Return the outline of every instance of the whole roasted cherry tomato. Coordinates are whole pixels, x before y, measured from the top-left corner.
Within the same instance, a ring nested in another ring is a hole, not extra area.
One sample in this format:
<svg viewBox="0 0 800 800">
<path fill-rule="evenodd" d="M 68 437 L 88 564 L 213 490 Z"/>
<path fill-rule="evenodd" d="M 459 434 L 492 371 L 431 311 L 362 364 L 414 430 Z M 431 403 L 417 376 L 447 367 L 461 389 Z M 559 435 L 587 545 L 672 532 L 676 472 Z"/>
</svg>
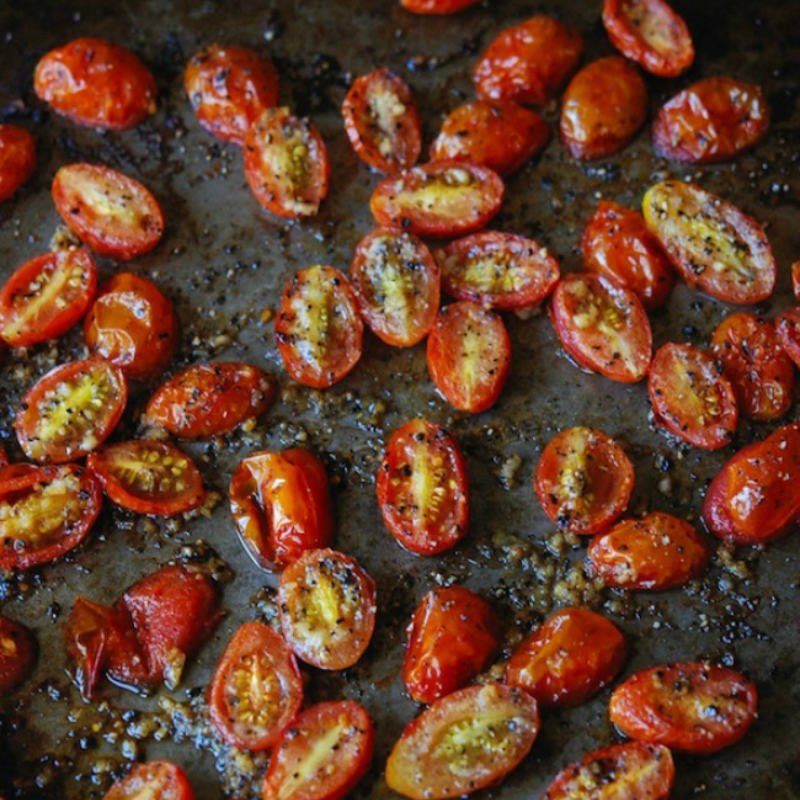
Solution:
<svg viewBox="0 0 800 800">
<path fill-rule="evenodd" d="M 7 200 L 14 195 L 17 191 L 32 175 L 36 166 L 36 144 L 31 134 L 24 128 L 11 124 L 0 124 L 0 202 Z"/>
<path fill-rule="evenodd" d="M 634 482 L 633 466 L 621 447 L 610 437 L 601 431 L 585 427 L 575 427 L 560 432 L 547 444 L 538 462 L 534 477 L 534 487 L 545 514 L 561 528 L 575 534 L 594 534 L 604 529 L 623 513 L 629 501 Z"/>
<path fill-rule="evenodd" d="M 684 662 L 652 667 L 636 673 L 616 688 L 609 702 L 609 715 L 612 722 L 622 733 L 631 738 L 685 752 L 700 754 L 712 753 L 738 742 L 746 733 L 757 714 L 757 690 L 754 684 L 736 671 L 702 662 Z"/>
<path fill-rule="evenodd" d="M 251 190 L 259 203 L 267 210 L 281 217 L 300 218 L 316 215 L 328 191 L 330 167 L 326 146 L 318 131 L 310 121 L 296 117 L 285 106 L 266 110 L 248 129 L 243 149 L 245 175 Z"/>
<path fill-rule="evenodd" d="M 156 84 L 153 76 L 136 55 L 124 47 L 101 39 L 85 37 L 73 40 L 48 52 L 39 60 L 34 73 L 34 89 L 37 96 L 60 114 L 79 124 L 102 129 L 123 129 L 133 127 L 156 110 Z"/>
<path fill-rule="evenodd" d="M 83 248 L 72 247 L 50 252 L 31 259 L 17 269 L 6 282 L 0 293 L 0 337 L 12 347 L 25 347 L 60 336 L 70 328 L 86 313 L 97 291 L 97 270 L 91 255 Z"/>
<path fill-rule="evenodd" d="M 299 272 L 285 285 L 281 298 L 281 307 L 275 325 L 276 342 L 284 367 L 296 381 L 312 388 L 328 388 L 346 376 L 360 359 L 362 350 L 363 328 L 356 297 L 345 276 L 333 267 L 316 265 Z"/>
<path fill-rule="evenodd" d="M 649 72 L 662 77 L 675 77 L 690 67 L 694 59 L 694 49 L 690 33 L 683 19 L 663 0 L 604 0 L 602 15 L 603 23 L 613 45 L 626 57 L 638 63 Z"/>
<path fill-rule="evenodd" d="M 372 213 L 380 225 L 402 229 L 422 237 L 452 237 L 472 232 L 481 228 L 499 211 L 504 193 L 503 180 L 490 169 L 462 162 L 450 160 L 419 165 L 398 176 L 384 179 L 374 190 L 370 203 Z"/>
<path fill-rule="evenodd" d="M 402 6 L 413 13 L 420 14 L 435 14 L 442 15 L 455 13 L 478 2 L 478 0 L 400 0 Z"/>
<path fill-rule="evenodd" d="M 27 627 L 4 616 L 0 615 L 0 697 L 6 696 L 25 680 L 32 670 L 36 657 L 36 641 Z"/>
<path fill-rule="evenodd" d="M 412 167 L 419 157 L 421 150 L 421 125 L 415 101 L 407 82 L 386 68 L 381 68 L 370 73 L 357 77 L 346 94 L 342 107 L 346 133 L 355 152 L 367 165 L 381 172 L 392 173 Z"/>
<path fill-rule="evenodd" d="M 729 380 L 719 372 L 712 357 L 704 351 L 690 344 L 665 343 L 655 354 L 648 379 L 648 391 L 656 422 L 677 437 L 698 448 L 713 450 L 723 447 L 731 441 L 738 423 L 738 408 L 733 388 Z"/>
<path fill-rule="evenodd" d="M 229 491 L 231 510 L 240 538 L 247 551 L 257 564 L 266 569 L 281 569 L 297 559 L 306 551 L 326 547 L 334 534 L 327 475 L 321 462 L 310 452 L 300 447 L 279 452 L 262 451 L 252 454 L 240 462 L 233 474 Z"/>
<path fill-rule="evenodd" d="M 436 587 L 422 598 L 407 629 L 407 644 L 403 666 L 403 681 L 411 698 L 417 702 L 429 704 L 467 685 L 489 662 L 499 649 L 501 625 L 493 609 L 483 598 L 462 586 Z"/>
<path fill-rule="evenodd" d="M 359 660 L 369 644 L 374 629 L 376 610 L 375 583 L 354 558 L 330 549 L 318 549 L 305 552 L 284 570 L 281 576 L 278 594 L 281 625 L 285 638 L 296 655 L 303 661 L 320 669 L 339 670 L 352 666 Z"/>
<path fill-rule="evenodd" d="M 445 696 L 426 709 L 407 726 L 393 748 L 387 761 L 385 777 L 389 788 L 413 800 L 437 800 L 463 795 L 497 783 L 518 765 L 529 752 L 538 733 L 540 724 L 536 701 L 523 691 L 495 683 L 468 687 Z"/>
<path fill-rule="evenodd" d="M 417 237 L 405 232 L 380 228 L 366 235 L 356 247 L 349 274 L 361 314 L 369 326 L 380 339 L 392 346 L 407 347 L 418 343 L 429 333 L 435 321 L 440 301 L 440 270 L 427 247 Z"/>
<path fill-rule="evenodd" d="M 229 642 L 218 663 L 208 690 L 208 698 L 211 720 L 218 733 L 227 743 L 244 750 L 261 751 L 269 749 L 278 743 L 282 733 L 298 712 L 303 698 L 303 684 L 295 657 L 282 637 L 267 625 L 259 622 L 248 622 L 239 627 Z"/>
<path fill-rule="evenodd" d="M 104 796 L 103 800 L 164 800 L 194 800 L 194 794 L 186 774 L 179 766 L 167 761 L 153 761 L 135 764 L 129 773 L 123 778 L 115 783 Z"/>
<path fill-rule="evenodd" d="M 723 199 L 694 185 L 675 181 L 665 181 L 651 187 L 643 198 L 643 212 L 647 227 L 658 239 L 675 267 L 687 284 L 725 302 L 740 304 L 754 304 L 768 298 L 774 288 L 777 268 L 767 237 L 760 223 Z"/>
<path fill-rule="evenodd" d="M 466 467 L 459 446 L 442 427 L 423 419 L 415 419 L 404 424 L 393 433 L 387 444 L 376 479 L 377 496 L 384 523 L 401 545 L 418 555 L 435 555 L 451 548 L 466 534 L 468 521 L 468 493 Z"/>
<path fill-rule="evenodd" d="M 511 354 L 510 337 L 500 316 L 469 300 L 451 304 L 442 309 L 428 338 L 426 355 L 429 374 L 444 398 L 458 410 L 479 414 L 494 405 L 504 386 L 510 370 Z"/>
<path fill-rule="evenodd" d="M 317 703 L 303 710 L 283 732 L 273 748 L 261 793 L 262 800 L 340 800 L 348 796 L 370 768 L 374 747 L 374 727 L 368 712 L 358 703 L 352 700 Z"/>
<path fill-rule="evenodd" d="M 800 368 L 800 307 L 794 307 L 782 312 L 775 320 L 775 331 L 779 342 L 784 351 L 796 365 Z"/>
<path fill-rule="evenodd" d="M 461 160 L 489 168 L 501 175 L 507 175 L 520 167 L 544 148 L 550 137 L 550 131 L 546 122 L 536 113 L 513 102 L 475 100 L 460 106 L 453 110 L 442 123 L 441 130 L 431 147 L 430 161 Z"/>
<path fill-rule="evenodd" d="M 279 97 L 279 80 L 278 73 L 271 61 L 255 51 L 240 47 L 212 44 L 194 54 L 187 64 L 184 74 L 184 89 L 200 124 L 211 133 L 221 139 L 242 145 L 250 125 L 267 109 L 277 105 Z"/>
<path fill-rule="evenodd" d="M 652 334 L 647 315 L 640 301 L 634 292 L 602 274 L 588 273 L 571 273 L 563 277 L 554 291 L 550 307 L 550 318 L 564 348 L 580 365 L 616 381 L 633 384 L 645 377 L 652 358 Z"/>
<path fill-rule="evenodd" d="M 647 228 L 643 218 L 638 212 L 613 202 L 604 200 L 599 203 L 596 211 L 585 228 L 581 242 L 584 270 L 603 274 L 626 286 L 638 296 L 645 309 L 651 310 L 660 306 L 665 302 L 674 284 L 673 273 L 669 262 L 659 242 Z"/>
<path fill-rule="evenodd" d="M 542 106 L 555 96 L 556 92 L 577 66 L 583 47 L 582 37 L 578 31 L 550 17 L 539 15 L 502 31 L 490 44 L 478 62 L 473 77 L 479 98 L 490 100 L 511 100 L 526 104 Z"/>
</svg>

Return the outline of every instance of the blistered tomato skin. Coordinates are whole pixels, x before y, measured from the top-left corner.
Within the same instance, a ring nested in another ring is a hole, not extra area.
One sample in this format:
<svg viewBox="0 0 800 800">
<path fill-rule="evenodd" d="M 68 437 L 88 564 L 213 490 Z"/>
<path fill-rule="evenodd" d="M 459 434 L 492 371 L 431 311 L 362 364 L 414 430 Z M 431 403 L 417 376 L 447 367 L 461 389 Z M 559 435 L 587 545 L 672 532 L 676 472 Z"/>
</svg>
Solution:
<svg viewBox="0 0 800 800">
<path fill-rule="evenodd" d="M 135 764 L 126 776 L 115 783 L 104 796 L 103 800 L 142 800 L 147 797 L 153 800 L 194 800 L 194 794 L 187 776 L 181 768 L 169 761 L 151 761 Z"/>
<path fill-rule="evenodd" d="M 775 328 L 778 339 L 782 348 L 798 368 L 800 368 L 800 307 L 794 307 L 787 310 L 778 315 L 775 320 Z"/>
<path fill-rule="evenodd" d="M 27 678 L 33 668 L 36 657 L 36 640 L 28 628 L 6 617 L 0 615 L 0 698 L 8 695 Z"/>
<path fill-rule="evenodd" d="M 476 3 L 479 0 L 400 0 L 402 6 L 407 10 L 413 13 L 424 15 L 443 15 L 455 13 Z"/>
<path fill-rule="evenodd" d="M 36 144 L 31 134 L 24 128 L 11 124 L 0 124 L 0 203 L 12 197 L 18 190 L 32 175 L 36 167 Z"/>
</svg>

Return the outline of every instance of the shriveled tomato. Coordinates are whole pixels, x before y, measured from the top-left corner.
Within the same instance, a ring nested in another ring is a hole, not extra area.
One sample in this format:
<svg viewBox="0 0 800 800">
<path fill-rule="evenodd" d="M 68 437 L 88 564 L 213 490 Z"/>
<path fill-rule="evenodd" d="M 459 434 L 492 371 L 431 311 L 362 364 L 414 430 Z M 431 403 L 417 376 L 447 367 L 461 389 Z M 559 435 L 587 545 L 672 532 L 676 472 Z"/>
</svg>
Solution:
<svg viewBox="0 0 800 800">
<path fill-rule="evenodd" d="M 738 742 L 745 734 L 757 716 L 757 687 L 737 671 L 703 662 L 683 662 L 652 667 L 636 673 L 616 688 L 609 703 L 609 715 L 612 722 L 622 733 L 631 738 L 689 753 L 709 754 Z"/>
<path fill-rule="evenodd" d="M 665 343 L 655 354 L 648 379 L 648 391 L 656 422 L 674 435 L 693 446 L 709 450 L 719 449 L 731 441 L 738 423 L 738 408 L 732 384 L 718 369 L 711 355 L 691 344 Z"/>
<path fill-rule="evenodd" d="M 550 131 L 546 122 L 535 112 L 510 101 L 491 102 L 483 100 L 475 100 L 455 108 L 443 121 L 440 132 L 430 148 L 431 161 L 450 160 L 461 160 L 487 167 L 502 175 L 507 175 L 520 167 L 544 148 L 550 137 Z"/>
<path fill-rule="evenodd" d="M 211 437 L 230 432 L 247 420 L 259 418 L 272 403 L 276 392 L 276 382 L 274 377 L 251 365 L 239 362 L 211 362 L 192 365 L 169 379 L 156 390 L 147 405 L 144 420 L 147 424 L 162 428 L 177 437 L 186 439 Z"/>
<path fill-rule="evenodd" d="M 328 191 L 330 167 L 326 146 L 315 126 L 308 120 L 295 117 L 286 106 L 266 110 L 249 128 L 245 137 L 243 154 L 246 179 L 257 201 L 267 210 L 281 217 L 300 218 L 316 215 Z"/>
<path fill-rule="evenodd" d="M 400 228 L 422 237 L 451 237 L 466 234 L 482 228 L 500 209 L 504 192 L 503 180 L 491 169 L 463 162 L 450 160 L 419 165 L 396 177 L 385 178 L 376 188 L 370 202 L 371 212 L 381 226 Z"/>
<path fill-rule="evenodd" d="M 694 49 L 690 33 L 682 17 L 675 12 L 665 0 L 604 0 L 602 15 L 603 24 L 613 45 L 626 57 L 638 63 L 649 72 L 662 77 L 675 77 L 690 67 L 694 59 Z"/>
<path fill-rule="evenodd" d="M 386 446 L 376 479 L 377 496 L 384 523 L 399 543 L 409 550 L 420 555 L 435 555 L 451 548 L 466 534 L 469 514 L 466 467 L 459 446 L 442 427 L 423 419 L 414 419 L 404 424 L 393 433 Z"/>
<path fill-rule="evenodd" d="M 14 195 L 17 191 L 32 175 L 36 166 L 36 145 L 33 136 L 24 128 L 11 124 L 0 124 L 0 202 L 7 200 Z"/>
<path fill-rule="evenodd" d="M 4 616 L 0 615 L 0 697 L 6 696 L 25 680 L 32 670 L 36 657 L 36 641 L 33 635 L 27 627 Z"/>
<path fill-rule="evenodd" d="M 155 112 L 157 88 L 154 77 L 136 55 L 126 48 L 99 38 L 82 37 L 73 40 L 46 53 L 38 62 L 34 74 L 34 89 L 37 96 L 60 114 L 79 124 L 102 129 L 123 129 L 135 126 L 147 116 Z"/>
<path fill-rule="evenodd" d="M 284 729 L 293 720 L 301 705 L 303 697 L 303 684 L 295 657 L 282 637 L 267 625 L 259 622 L 248 622 L 239 627 L 229 642 L 218 663 L 208 690 L 208 698 L 211 720 L 215 728 L 224 741 L 241 749 L 256 751 L 266 750 L 277 744 Z"/>
<path fill-rule="evenodd" d="M 129 773 L 122 779 L 116 782 L 104 796 L 103 800 L 194 800 L 194 794 L 186 774 L 179 766 L 167 761 L 152 761 L 135 764 Z"/>
<path fill-rule="evenodd" d="M 652 356 L 652 334 L 647 315 L 637 295 L 632 291 L 603 274 L 587 273 L 572 273 L 563 277 L 555 289 L 550 307 L 550 318 L 564 348 L 580 365 L 616 381 L 627 383 L 639 382 L 646 375 Z"/>
<path fill-rule="evenodd" d="M 408 85 L 402 78 L 386 68 L 381 68 L 364 75 L 357 77 L 350 87 L 345 97 L 342 108 L 346 133 L 355 152 L 367 165 L 381 172 L 392 173 L 412 167 L 419 157 L 421 150 L 421 125 L 415 101 Z"/>
<path fill-rule="evenodd" d="M 317 703 L 302 711 L 282 734 L 273 749 L 261 792 L 262 800 L 339 800 L 348 796 L 369 769 L 374 749 L 374 728 L 368 712 L 358 703 L 352 700 Z"/>
<path fill-rule="evenodd" d="M 595 537 L 589 545 L 587 556 L 593 574 L 601 578 L 606 585 L 626 589 L 660 591 L 682 585 L 701 574 L 707 565 L 710 555 L 710 549 L 691 524 L 670 514 L 659 512 L 653 512 L 639 519 L 627 519 L 617 523 L 612 529 Z"/>
<path fill-rule="evenodd" d="M 279 75 L 271 61 L 255 51 L 240 47 L 211 44 L 193 55 L 187 64 L 184 74 L 184 89 L 200 124 L 218 138 L 241 145 L 251 124 L 267 109 L 277 105 L 279 96 Z"/>
<path fill-rule="evenodd" d="M 233 474 L 229 491 L 231 510 L 240 538 L 247 551 L 257 564 L 266 569 L 281 569 L 297 559 L 306 551 L 326 547 L 334 534 L 327 476 L 324 465 L 310 452 L 300 447 L 279 452 L 262 451 L 254 453 L 241 461 Z"/>
<path fill-rule="evenodd" d="M 478 2 L 478 0 L 400 0 L 402 6 L 413 13 L 420 14 L 439 14 L 439 15 L 455 13 Z"/>
<path fill-rule="evenodd" d="M 488 602 L 478 595 L 461 586 L 436 587 L 422 598 L 407 629 L 407 644 L 403 666 L 403 681 L 411 698 L 417 702 L 429 704 L 466 685 L 486 666 L 499 649 L 501 629 L 498 617 Z"/>
<path fill-rule="evenodd" d="M 659 242 L 647 228 L 643 218 L 638 212 L 613 202 L 604 200 L 599 203 L 597 209 L 585 228 L 581 242 L 584 270 L 606 275 L 627 287 L 637 295 L 645 309 L 651 310 L 664 304 L 673 286 L 674 278 L 670 264 Z"/>
<path fill-rule="evenodd" d="M 473 76 L 479 98 L 490 100 L 511 100 L 530 105 L 543 106 L 554 97 L 556 92 L 577 66 L 583 47 L 582 37 L 577 30 L 548 16 L 538 15 L 517 25 L 505 29 L 492 41 L 479 60 Z"/>
<path fill-rule="evenodd" d="M 529 752 L 539 731 L 540 723 L 536 701 L 524 692 L 498 683 L 489 683 L 459 690 L 438 700 L 407 726 L 391 752 L 386 765 L 386 782 L 391 789 L 413 800 L 436 800 L 464 795 L 497 783 L 519 764 Z"/>
<path fill-rule="evenodd" d="M 327 388 L 345 377 L 354 367 L 360 358 L 362 350 L 363 327 L 355 294 L 345 276 L 334 267 L 315 265 L 299 272 L 285 285 L 281 298 L 281 307 L 275 325 L 276 344 L 285 368 L 297 382 L 315 388 Z"/>
<path fill-rule="evenodd" d="M 787 310 L 778 315 L 775 320 L 775 331 L 779 342 L 784 351 L 796 365 L 800 368 L 800 307 L 794 307 Z"/>
<path fill-rule="evenodd" d="M 409 233 L 380 228 L 366 235 L 356 247 L 349 274 L 361 314 L 374 333 L 390 346 L 408 347 L 418 343 L 429 333 L 435 321 L 440 301 L 440 271 L 430 252 L 421 240 Z"/>
<path fill-rule="evenodd" d="M 5 283 L 0 294 L 0 337 L 12 347 L 25 347 L 61 336 L 85 314 L 92 302 L 97 290 L 97 270 L 91 255 L 83 248 L 68 247 L 35 257 L 18 268 Z"/>
<path fill-rule="evenodd" d="M 623 513 L 629 501 L 634 482 L 634 467 L 618 443 L 601 431 L 585 427 L 575 427 L 560 432 L 547 444 L 538 462 L 534 477 L 534 488 L 544 511 L 550 519 L 563 529 L 576 534 L 594 534 L 604 529 Z"/>
<path fill-rule="evenodd" d="M 687 284 L 725 302 L 740 304 L 754 304 L 768 298 L 774 289 L 777 267 L 767 238 L 762 225 L 729 202 L 695 185 L 674 181 L 664 181 L 651 187 L 643 198 L 643 212 L 647 227 L 661 243 L 674 266 Z"/>
</svg>

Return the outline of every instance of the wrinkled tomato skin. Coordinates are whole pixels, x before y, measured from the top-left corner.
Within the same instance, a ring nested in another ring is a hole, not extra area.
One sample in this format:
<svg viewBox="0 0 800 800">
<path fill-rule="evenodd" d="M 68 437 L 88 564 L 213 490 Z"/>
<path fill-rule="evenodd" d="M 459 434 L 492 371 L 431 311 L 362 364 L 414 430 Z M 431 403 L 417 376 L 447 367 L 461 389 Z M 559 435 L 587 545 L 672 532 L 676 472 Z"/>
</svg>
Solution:
<svg viewBox="0 0 800 800">
<path fill-rule="evenodd" d="M 626 736 L 644 742 L 663 745 L 671 749 L 694 754 L 712 754 L 741 740 L 757 716 L 757 690 L 756 685 L 734 670 L 699 662 L 684 662 L 653 667 L 637 672 L 616 688 L 609 702 L 609 715 L 612 723 Z"/>
<path fill-rule="evenodd" d="M 36 166 L 36 145 L 33 136 L 24 128 L 11 124 L 0 124 L 0 203 L 12 197 L 25 182 L 32 176 Z"/>
<path fill-rule="evenodd" d="M 798 368 L 800 368 L 800 307 L 794 307 L 782 312 L 775 320 L 775 328 L 776 334 L 781 346 L 785 352 Z"/>
<path fill-rule="evenodd" d="M 479 0 L 400 0 L 402 6 L 407 10 L 413 13 L 425 15 L 441 15 L 452 14 L 475 4 Z"/>
<path fill-rule="evenodd" d="M 101 39 L 85 37 L 76 39 L 45 54 L 37 64 L 34 74 L 34 89 L 37 96 L 60 114 L 79 124 L 100 129 L 118 130 L 133 127 L 156 110 L 156 84 L 152 75 L 136 55 L 124 47 Z"/>
<path fill-rule="evenodd" d="M 194 800 L 194 794 L 187 776 L 181 768 L 169 761 L 153 761 L 135 764 L 129 773 L 123 778 L 115 783 L 104 796 L 103 800 L 152 800 Z"/>
<path fill-rule="evenodd" d="M 500 622 L 492 607 L 478 595 L 461 586 L 436 587 L 425 595 L 418 606 L 407 629 L 407 644 L 403 666 L 403 683 L 414 702 L 429 704 L 467 685 L 480 671 L 484 669 L 500 647 Z"/>
<path fill-rule="evenodd" d="M 0 614 L 0 697 L 4 697 L 9 694 L 26 679 L 32 670 L 36 659 L 37 646 L 35 638 L 28 628 Z"/>
</svg>

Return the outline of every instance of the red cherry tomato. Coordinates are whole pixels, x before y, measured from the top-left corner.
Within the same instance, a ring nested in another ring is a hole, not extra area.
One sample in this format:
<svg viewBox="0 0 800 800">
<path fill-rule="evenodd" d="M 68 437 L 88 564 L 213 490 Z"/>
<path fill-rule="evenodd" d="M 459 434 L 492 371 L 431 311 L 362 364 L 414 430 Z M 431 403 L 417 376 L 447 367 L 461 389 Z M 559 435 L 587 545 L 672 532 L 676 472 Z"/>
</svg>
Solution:
<svg viewBox="0 0 800 800">
<path fill-rule="evenodd" d="M 513 102 L 490 102 L 477 99 L 455 108 L 443 122 L 438 136 L 431 146 L 430 161 L 461 160 L 487 167 L 502 175 L 514 172 L 544 148 L 550 137 L 550 131 L 546 122 L 536 113 Z"/>
<path fill-rule="evenodd" d="M 694 59 L 694 49 L 690 33 L 683 19 L 663 0 L 604 0 L 602 15 L 603 24 L 613 45 L 626 57 L 638 63 L 648 72 L 663 77 L 675 77 L 690 67 Z"/>
<path fill-rule="evenodd" d="M 719 372 L 712 357 L 704 351 L 690 344 L 665 343 L 655 354 L 648 379 L 648 391 L 656 422 L 672 434 L 695 447 L 710 450 L 720 449 L 731 441 L 738 423 L 738 408 L 734 392 L 729 380 Z"/>
<path fill-rule="evenodd" d="M 792 263 L 791 268 L 791 273 L 793 293 L 796 300 L 800 300 L 800 260 L 799 260 Z"/>
<path fill-rule="evenodd" d="M 499 649 L 501 628 L 499 620 L 491 606 L 478 595 L 460 586 L 434 588 L 422 598 L 407 629 L 407 645 L 403 666 L 403 681 L 411 698 L 417 702 L 429 704 L 467 685 L 490 661 Z"/>
<path fill-rule="evenodd" d="M 545 514 L 561 528 L 575 534 L 594 534 L 604 529 L 622 514 L 626 508 L 632 491 L 634 480 L 634 467 L 620 446 L 603 432 L 585 427 L 575 427 L 560 432 L 546 446 L 539 460 L 534 477 L 534 487 Z"/>
<path fill-rule="evenodd" d="M 794 307 L 782 312 L 775 320 L 775 329 L 778 340 L 784 351 L 796 365 L 800 368 L 800 307 Z"/>
<path fill-rule="evenodd" d="M 103 800 L 194 800 L 194 794 L 184 771 L 173 763 L 166 761 L 152 761 L 134 765 L 130 772 L 122 779 L 116 782 L 104 796 Z"/>
<path fill-rule="evenodd" d="M 0 614 L 0 697 L 7 696 L 20 684 L 24 681 L 32 670 L 36 657 L 36 641 L 28 628 Z"/>
<path fill-rule="evenodd" d="M 284 570 L 281 576 L 278 594 L 281 625 L 285 638 L 294 652 L 301 660 L 318 668 L 328 670 L 342 670 L 354 665 L 361 657 L 369 644 L 375 626 L 376 602 L 374 582 L 355 559 L 331 549 L 318 549 L 305 552 Z"/>
<path fill-rule="evenodd" d="M 29 260 L 17 269 L 5 283 L 0 294 L 0 337 L 12 347 L 27 347 L 62 335 L 86 313 L 97 291 L 97 270 L 91 255 L 85 249 L 72 247 L 47 253 Z"/>
<path fill-rule="evenodd" d="M 429 163 L 417 166 L 399 176 L 386 178 L 374 190 L 370 203 L 372 213 L 380 225 L 403 229 L 421 237 L 453 237 L 479 230 L 499 211 L 504 193 L 502 178 L 488 168 L 452 160 Z"/>
<path fill-rule="evenodd" d="M 536 701 L 524 692 L 495 682 L 459 690 L 438 700 L 407 726 L 392 750 L 387 762 L 385 777 L 389 788 L 413 800 L 436 800 L 464 795 L 499 782 L 525 758 L 535 741 L 540 725 Z"/>
<path fill-rule="evenodd" d="M 14 195 L 17 191 L 32 175 L 36 166 L 36 146 L 34 138 L 26 129 L 12 124 L 0 124 L 0 202 L 7 200 Z"/>
<path fill-rule="evenodd" d="M 135 126 L 147 116 L 155 112 L 157 88 L 153 76 L 136 55 L 124 47 L 101 39 L 85 37 L 75 39 L 46 53 L 39 61 L 34 72 L 34 89 L 37 96 L 60 114 L 79 124 L 102 129 L 123 129 Z"/>
<path fill-rule="evenodd" d="M 303 684 L 295 657 L 282 637 L 267 625 L 259 622 L 248 622 L 239 627 L 229 642 L 215 670 L 208 692 L 208 699 L 212 724 L 225 742 L 243 750 L 260 751 L 270 749 L 279 742 L 282 733 L 298 712 L 303 698 Z"/>
<path fill-rule="evenodd" d="M 359 158 L 370 167 L 385 173 L 393 173 L 412 167 L 419 157 L 421 150 L 421 125 L 415 101 L 407 82 L 386 68 L 381 68 L 368 74 L 357 77 L 347 92 L 342 107 L 345 129 L 351 144 Z"/>
<path fill-rule="evenodd" d="M 273 749 L 261 794 L 262 800 L 340 800 L 349 795 L 369 769 L 374 749 L 374 728 L 369 714 L 360 704 L 352 700 L 317 703 L 302 711 L 282 734 Z"/>
<path fill-rule="evenodd" d="M 212 44 L 194 54 L 187 64 L 184 74 L 184 89 L 200 124 L 212 134 L 221 139 L 242 145 L 250 125 L 267 109 L 277 105 L 279 97 L 279 80 L 278 73 L 271 61 L 254 51 L 245 48 Z"/>
<path fill-rule="evenodd" d="M 714 753 L 739 741 L 746 733 L 757 714 L 757 690 L 754 684 L 736 671 L 699 662 L 684 662 L 652 667 L 636 673 L 616 688 L 609 702 L 609 715 L 612 722 L 622 733 L 631 738 L 685 752 L 700 754 Z"/>
<path fill-rule="evenodd" d="M 468 493 L 466 467 L 459 446 L 442 427 L 423 419 L 415 419 L 404 424 L 393 433 L 387 444 L 376 479 L 377 497 L 385 525 L 401 545 L 419 555 L 435 555 L 451 548 L 466 534 L 468 521 Z"/>
<path fill-rule="evenodd" d="M 415 345 L 427 335 L 435 322 L 440 300 L 440 270 L 429 251 L 422 241 L 408 233 L 379 228 L 365 236 L 356 247 L 349 274 L 351 283 L 362 315 L 369 326 L 380 339 L 392 346 L 407 347 Z"/>
<path fill-rule="evenodd" d="M 479 0 L 400 0 L 402 6 L 407 10 L 413 13 L 420 14 L 435 14 L 442 15 L 455 13 L 476 3 Z"/>
<path fill-rule="evenodd" d="M 231 510 L 240 538 L 248 553 L 260 567 L 267 569 L 281 569 L 297 559 L 306 551 L 326 547 L 334 535 L 327 475 L 321 462 L 310 452 L 300 447 L 279 452 L 257 452 L 242 460 L 233 473 L 229 491 Z"/>
<path fill-rule="evenodd" d="M 281 307 L 275 326 L 277 347 L 285 368 L 296 381 L 312 388 L 328 388 L 346 376 L 360 359 L 362 350 L 363 324 L 359 315 L 356 297 L 346 278 L 340 271 L 329 266 L 316 265 L 299 272 L 285 285 L 281 299 Z"/>
<path fill-rule="evenodd" d="M 280 107 L 266 110 L 248 129 L 244 145 L 244 165 L 246 179 L 255 198 L 265 209 L 278 216 L 295 219 L 316 215 L 328 191 L 330 168 L 326 146 L 318 131 L 310 121 L 293 116 L 288 108 Z"/>
</svg>

